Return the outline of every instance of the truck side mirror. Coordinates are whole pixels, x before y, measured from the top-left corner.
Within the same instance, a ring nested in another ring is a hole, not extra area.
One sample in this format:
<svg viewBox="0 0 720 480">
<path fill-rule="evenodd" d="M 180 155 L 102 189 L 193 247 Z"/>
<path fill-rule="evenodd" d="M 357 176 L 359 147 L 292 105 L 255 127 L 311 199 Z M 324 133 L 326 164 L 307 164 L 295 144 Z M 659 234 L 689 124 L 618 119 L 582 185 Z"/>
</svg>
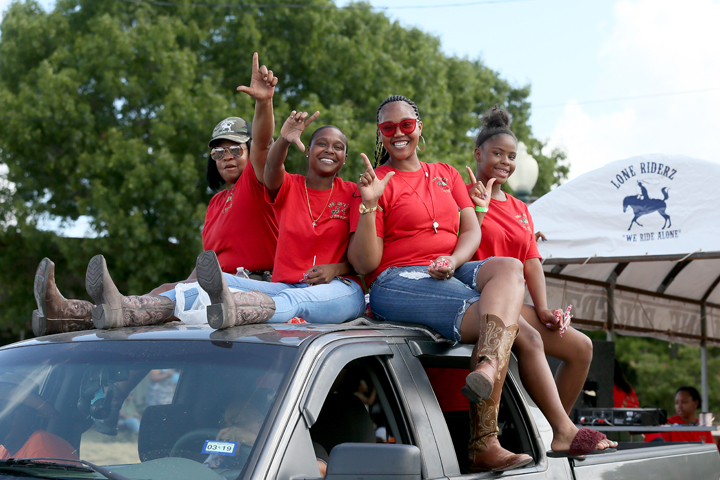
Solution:
<svg viewBox="0 0 720 480">
<path fill-rule="evenodd" d="M 411 445 L 354 443 L 344 443 L 333 448 L 330 454 L 327 472 L 325 480 L 421 480 L 422 469 L 420 448 Z"/>
</svg>

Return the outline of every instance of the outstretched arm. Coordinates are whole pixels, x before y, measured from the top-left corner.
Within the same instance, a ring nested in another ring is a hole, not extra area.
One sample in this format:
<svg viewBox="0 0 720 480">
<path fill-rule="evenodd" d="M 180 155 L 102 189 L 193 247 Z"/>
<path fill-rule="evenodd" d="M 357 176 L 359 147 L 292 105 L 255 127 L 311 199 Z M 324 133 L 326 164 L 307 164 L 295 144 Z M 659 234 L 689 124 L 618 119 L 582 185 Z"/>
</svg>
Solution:
<svg viewBox="0 0 720 480">
<path fill-rule="evenodd" d="M 255 111 L 252 128 L 252 140 L 249 159 L 258 181 L 263 184 L 265 164 L 272 141 L 274 130 L 274 120 L 272 99 L 277 81 L 272 72 L 264 65 L 259 67 L 258 55 L 256 51 L 253 56 L 252 76 L 250 86 L 238 86 L 237 91 L 246 93 L 256 100 Z"/>
<path fill-rule="evenodd" d="M 264 183 L 272 199 L 274 199 L 283 183 L 285 171 L 284 162 L 287 156 L 288 150 L 291 143 L 295 143 L 299 147 L 301 151 L 305 151 L 305 147 L 300 138 L 303 131 L 320 115 L 317 111 L 308 119 L 308 112 L 300 112 L 292 111 L 281 130 L 280 136 L 270 149 L 267 158 L 264 174 Z"/>
<path fill-rule="evenodd" d="M 382 258 L 383 250 L 383 239 L 377 235 L 376 224 L 376 210 L 361 215 L 355 233 L 351 236 L 348 249 L 348 259 L 358 274 L 369 274 L 379 266 Z M 377 209 L 380 197 L 395 172 L 390 172 L 381 180 L 377 178 L 371 163 L 365 154 L 361 154 L 366 166 L 366 171 L 362 174 L 358 183 L 358 188 L 362 198 L 362 202 L 366 209 Z"/>
</svg>

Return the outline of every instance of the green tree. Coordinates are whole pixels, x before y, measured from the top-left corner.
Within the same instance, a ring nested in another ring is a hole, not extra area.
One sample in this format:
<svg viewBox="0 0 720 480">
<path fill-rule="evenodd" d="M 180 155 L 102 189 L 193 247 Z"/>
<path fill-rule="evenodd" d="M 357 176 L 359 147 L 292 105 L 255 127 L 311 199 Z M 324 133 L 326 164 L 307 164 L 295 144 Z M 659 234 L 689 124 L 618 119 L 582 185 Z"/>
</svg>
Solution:
<svg viewBox="0 0 720 480">
<path fill-rule="evenodd" d="M 543 173 L 535 193 L 542 194 L 563 176 L 561 152 L 540 156 L 541 142 L 533 138 L 529 126 L 529 87 L 515 88 L 480 61 L 446 56 L 441 51 L 438 39 L 419 30 L 405 27 L 361 3 L 338 9 L 328 0 L 300 0 L 306 8 L 288 8 L 276 0 L 272 7 L 225 6 L 217 8 L 192 5 L 180 0 L 173 7 L 113 0 L 59 0 L 53 10 L 47 13 L 33 0 L 11 4 L 0 26 L 0 163 L 6 163 L 15 191 L 10 201 L 0 204 L 10 210 L 17 223 L 4 234 L 7 241 L 30 241 L 40 215 L 47 214 L 69 220 L 86 214 L 99 237 L 87 242 L 62 242 L 50 235 L 38 240 L 37 248 L 17 252 L 34 265 L 45 255 L 62 253 L 67 268 L 82 278 L 85 263 L 92 254 L 104 253 L 122 291 L 141 294 L 159 283 L 186 277 L 201 246 L 200 232 L 209 195 L 204 179 L 208 134 L 219 120 L 232 114 L 251 119 L 254 104 L 234 88 L 249 79 L 253 51 L 280 77 L 274 104 L 278 125 L 292 109 L 321 110 L 316 126 L 334 123 L 348 135 L 351 157 L 342 175 L 355 180 L 364 167 L 358 153 L 374 151 L 376 106 L 387 96 L 398 93 L 411 97 L 420 107 L 427 147 L 420 157 L 425 161 L 445 161 L 460 168 L 472 164 L 472 134 L 482 113 L 497 103 L 513 114 L 515 131 L 541 162 Z M 26 325 L 34 302 L 27 283 L 27 292 L 16 301 L 25 306 L 9 313 L 0 308 L 0 319 L 17 329 Z M 302 172 L 306 168 L 304 156 L 294 149 L 288 162 L 291 170 Z"/>
</svg>

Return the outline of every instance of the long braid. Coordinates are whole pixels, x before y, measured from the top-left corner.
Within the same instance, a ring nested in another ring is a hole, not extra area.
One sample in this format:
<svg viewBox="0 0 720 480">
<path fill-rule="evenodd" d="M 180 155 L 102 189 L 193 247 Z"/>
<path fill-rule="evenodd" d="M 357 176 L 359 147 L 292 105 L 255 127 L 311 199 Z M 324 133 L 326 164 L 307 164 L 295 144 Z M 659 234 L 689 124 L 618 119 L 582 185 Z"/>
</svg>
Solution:
<svg viewBox="0 0 720 480">
<path fill-rule="evenodd" d="M 394 95 L 385 99 L 380 105 L 377 110 L 376 117 L 376 123 L 379 124 L 379 116 L 381 111 L 384 106 L 390 103 L 401 101 L 411 106 L 415 114 L 416 119 L 420 121 L 419 111 L 415 103 L 407 97 L 400 95 Z M 376 133 L 376 140 L 374 156 L 375 160 L 374 169 L 387 162 L 389 158 L 389 154 L 384 147 L 381 140 L 379 130 Z"/>
</svg>

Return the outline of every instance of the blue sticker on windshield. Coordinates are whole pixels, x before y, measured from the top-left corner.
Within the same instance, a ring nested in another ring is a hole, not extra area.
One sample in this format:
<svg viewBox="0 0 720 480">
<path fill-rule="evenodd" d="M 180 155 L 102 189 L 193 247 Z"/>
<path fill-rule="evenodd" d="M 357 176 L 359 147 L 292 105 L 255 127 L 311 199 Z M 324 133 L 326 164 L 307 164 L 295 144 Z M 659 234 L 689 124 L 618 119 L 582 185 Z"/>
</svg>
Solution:
<svg viewBox="0 0 720 480">
<path fill-rule="evenodd" d="M 237 450 L 238 442 L 232 442 L 212 440 L 206 440 L 206 441 L 202 450 L 202 453 L 207 454 L 214 454 L 223 455 L 234 456 Z"/>
</svg>

